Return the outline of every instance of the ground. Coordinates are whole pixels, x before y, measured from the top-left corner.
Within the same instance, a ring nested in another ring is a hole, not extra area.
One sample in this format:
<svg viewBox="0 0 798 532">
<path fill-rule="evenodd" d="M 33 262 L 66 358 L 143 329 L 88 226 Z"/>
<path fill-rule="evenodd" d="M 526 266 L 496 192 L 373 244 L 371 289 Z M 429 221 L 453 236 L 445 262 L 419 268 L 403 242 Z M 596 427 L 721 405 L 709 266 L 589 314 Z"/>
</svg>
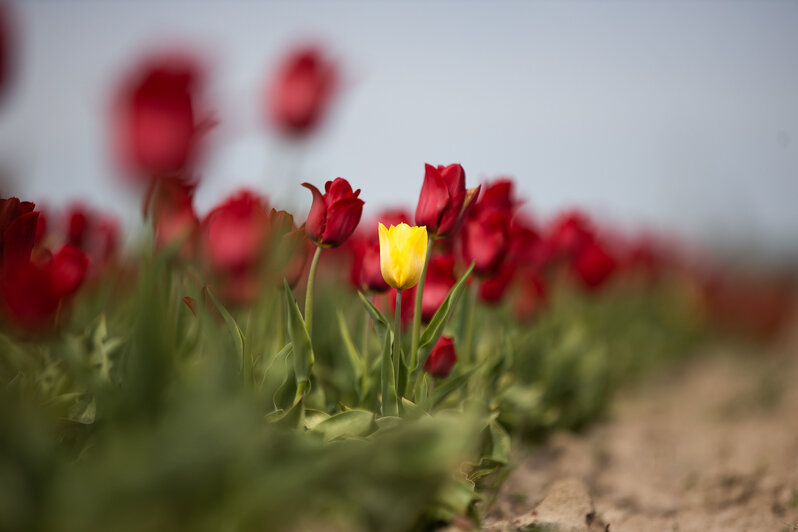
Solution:
<svg viewBox="0 0 798 532">
<path fill-rule="evenodd" d="M 581 434 L 557 434 L 542 446 L 518 454 L 515 466 L 483 526 L 489 531 L 554 530 L 669 531 L 798 531 L 798 332 L 798 326 L 794 331 L 768 347 L 736 344 L 715 345 L 678 368 L 662 370 L 620 393 L 607 419 Z"/>
</svg>

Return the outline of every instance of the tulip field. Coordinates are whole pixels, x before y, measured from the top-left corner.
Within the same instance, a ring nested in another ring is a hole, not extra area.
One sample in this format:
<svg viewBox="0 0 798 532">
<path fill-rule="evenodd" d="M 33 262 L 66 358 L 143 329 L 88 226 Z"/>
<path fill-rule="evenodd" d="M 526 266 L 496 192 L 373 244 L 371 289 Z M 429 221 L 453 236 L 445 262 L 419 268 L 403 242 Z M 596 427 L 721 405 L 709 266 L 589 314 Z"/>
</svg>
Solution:
<svg viewBox="0 0 798 532">
<path fill-rule="evenodd" d="M 667 236 L 618 227 L 579 208 L 539 217 L 510 176 L 476 181 L 460 163 L 418 164 L 418 174 L 406 178 L 411 201 L 375 214 L 364 213 L 370 190 L 345 177 L 303 178 L 292 186 L 312 204 L 307 211 L 288 212 L 264 190 L 243 189 L 217 201 L 207 213 L 198 213 L 193 197 L 202 184 L 201 161 L 217 119 L 197 99 L 203 73 L 190 57 L 171 54 L 148 57 L 120 81 L 109 126 L 123 183 L 139 196 L 144 230 L 128 236 L 113 213 L 81 205 L 43 209 L 29 199 L 7 194 L 0 201 L 0 530 L 107 531 L 170 530 L 320 530 L 405 531 L 479 527 L 493 507 L 519 451 L 536 447 L 557 431 L 580 431 L 605 418 L 615 393 L 640 377 L 680 363 L 720 335 L 719 286 L 728 286 L 719 263 Z M 268 114 L 276 131 L 297 142 L 313 132 L 339 88 L 335 68 L 312 46 L 289 55 L 268 86 Z"/>
</svg>

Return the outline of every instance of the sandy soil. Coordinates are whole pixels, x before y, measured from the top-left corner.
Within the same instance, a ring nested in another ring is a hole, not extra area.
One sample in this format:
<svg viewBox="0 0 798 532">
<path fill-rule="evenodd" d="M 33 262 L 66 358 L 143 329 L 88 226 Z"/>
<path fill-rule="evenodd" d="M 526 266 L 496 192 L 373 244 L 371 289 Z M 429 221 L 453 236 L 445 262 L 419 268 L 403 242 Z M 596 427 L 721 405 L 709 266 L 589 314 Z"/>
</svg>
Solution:
<svg viewBox="0 0 798 532">
<path fill-rule="evenodd" d="M 553 530 L 672 531 L 798 531 L 798 326 L 795 333 L 770 348 L 716 347 L 676 370 L 664 371 L 623 392 L 616 401 L 609 419 L 581 435 L 557 434 L 547 444 L 518 458 L 518 464 L 505 484 L 485 524 L 486 531 L 529 530 L 532 523 L 540 523 L 539 511 L 555 506 L 558 513 L 576 512 L 579 526 L 553 526 Z M 554 493 L 565 478 L 584 486 L 586 502 L 577 495 Z M 584 515 L 591 496 L 595 515 Z"/>
</svg>

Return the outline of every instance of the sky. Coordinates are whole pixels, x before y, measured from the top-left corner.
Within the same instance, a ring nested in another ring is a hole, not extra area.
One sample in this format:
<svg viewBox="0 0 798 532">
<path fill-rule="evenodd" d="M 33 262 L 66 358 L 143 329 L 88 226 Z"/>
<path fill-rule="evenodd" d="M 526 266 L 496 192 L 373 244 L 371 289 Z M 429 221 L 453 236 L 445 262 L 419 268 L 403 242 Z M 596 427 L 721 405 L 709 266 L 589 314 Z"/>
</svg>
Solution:
<svg viewBox="0 0 798 532">
<path fill-rule="evenodd" d="M 367 217 L 385 206 L 415 206 L 425 164 L 463 163 L 470 183 L 511 175 L 532 212 L 544 218 L 564 208 L 578 205 L 626 230 L 657 229 L 693 242 L 744 246 L 763 253 L 796 254 L 798 244 L 798 1 L 708 1 L 389 2 L 75 1 L 15 2 L 18 70 L 13 88 L 0 109 L 0 162 L 17 177 L 11 192 L 55 206 L 81 199 L 115 213 L 134 227 L 142 192 L 119 178 L 110 151 L 108 109 L 114 85 L 143 54 L 172 46 L 191 47 L 208 57 L 210 89 L 218 119 L 196 199 L 202 212 L 242 185 L 255 188 L 304 217 L 311 200 L 301 181 L 319 184 L 341 175 L 363 190 Z M 270 129 L 263 112 L 264 85 L 282 56 L 295 45 L 310 41 L 323 45 L 343 69 L 343 89 L 330 116 L 317 136 L 300 146 L 286 144 Z"/>
</svg>

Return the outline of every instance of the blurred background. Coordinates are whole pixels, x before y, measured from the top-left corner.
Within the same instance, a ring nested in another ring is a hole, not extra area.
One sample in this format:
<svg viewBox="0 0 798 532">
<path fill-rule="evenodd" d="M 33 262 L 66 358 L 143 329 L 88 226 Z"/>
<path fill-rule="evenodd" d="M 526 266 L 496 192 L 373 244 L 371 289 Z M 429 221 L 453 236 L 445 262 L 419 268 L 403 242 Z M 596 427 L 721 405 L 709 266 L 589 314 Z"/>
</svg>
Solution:
<svg viewBox="0 0 798 532">
<path fill-rule="evenodd" d="M 688 242 L 783 259 L 798 255 L 798 2 L 758 1 L 613 2 L 288 2 L 172 1 L 156 2 L 44 1 L 12 2 L 7 6 L 5 86 L 0 101 L 1 191 L 56 206 L 80 199 L 118 214 L 131 229 L 140 223 L 141 192 L 120 176 L 113 154 L 110 116 L 114 92 L 124 77 L 144 55 L 166 49 L 189 51 L 204 61 L 207 104 L 214 122 L 198 172 L 197 204 L 201 214 L 241 185 L 265 192 L 277 203 L 296 206 L 302 219 L 311 197 L 297 185 L 342 176 L 363 190 L 367 215 L 392 204 L 414 205 L 423 177 L 423 163 L 462 163 L 471 181 L 512 175 L 532 210 L 544 216 L 576 204 L 616 222 L 669 232 Z M 336 64 L 338 88 L 327 114 L 312 135 L 289 139 L 270 125 L 265 93 L 283 58 L 296 46 L 315 44 Z"/>
</svg>

